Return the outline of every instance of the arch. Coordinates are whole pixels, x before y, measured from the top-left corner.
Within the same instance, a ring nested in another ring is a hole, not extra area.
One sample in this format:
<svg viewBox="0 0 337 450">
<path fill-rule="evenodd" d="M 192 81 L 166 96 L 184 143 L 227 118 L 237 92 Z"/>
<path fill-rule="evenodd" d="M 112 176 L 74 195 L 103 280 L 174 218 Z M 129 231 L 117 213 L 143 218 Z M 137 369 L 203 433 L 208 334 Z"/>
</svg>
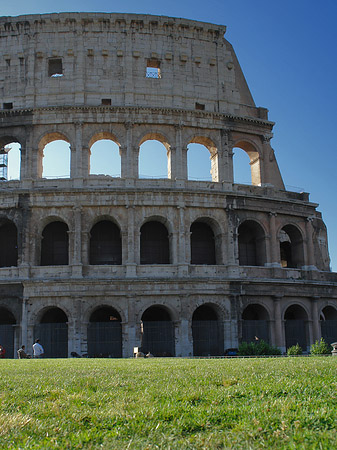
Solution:
<svg viewBox="0 0 337 450">
<path fill-rule="evenodd" d="M 147 353 L 150 352 L 155 356 L 175 356 L 175 336 L 174 327 L 169 309 L 161 305 L 153 305 L 146 309 L 142 315 L 141 320 L 141 330 L 142 342 L 141 347 L 143 352 Z"/>
<path fill-rule="evenodd" d="M 68 265 L 69 261 L 69 250 L 68 227 L 66 223 L 59 221 L 53 221 L 44 227 L 42 234 L 41 251 L 41 266 Z"/>
<path fill-rule="evenodd" d="M 5 358 L 14 358 L 14 339 L 16 320 L 12 312 L 5 307 L 0 306 L 0 344 L 4 347 L 5 351 Z"/>
<path fill-rule="evenodd" d="M 39 159 L 38 176 L 45 178 L 70 178 L 71 151 L 70 146 L 70 140 L 62 133 L 58 132 L 46 133 L 40 140 L 38 145 L 39 153 Z"/>
<path fill-rule="evenodd" d="M 88 341 L 88 357 L 122 357 L 122 326 L 121 324 L 122 320 L 120 315 L 117 310 L 110 306 L 100 306 L 91 313 L 87 330 Z"/>
<path fill-rule="evenodd" d="M 283 226 L 279 233 L 280 252 L 281 260 L 281 266 L 284 268 L 301 268 L 304 264 L 304 254 L 303 237 L 301 232 L 295 225 L 290 224 Z"/>
<path fill-rule="evenodd" d="M 239 262 L 239 265 L 256 266 L 263 266 L 266 262 L 266 253 L 265 236 L 265 232 L 263 228 L 259 223 L 254 220 L 246 220 L 239 225 L 238 232 Z"/>
<path fill-rule="evenodd" d="M 249 157 L 250 161 L 251 184 L 259 187 L 262 183 L 262 173 L 261 175 L 262 169 L 261 158 L 259 150 L 254 143 L 246 139 L 242 140 L 241 139 L 233 143 L 234 144 L 233 148 L 237 147 L 241 149 L 246 152 Z"/>
<path fill-rule="evenodd" d="M 217 165 L 216 160 L 216 156 L 212 156 L 211 152 L 207 146 L 198 142 L 190 142 L 187 146 L 187 172 L 189 180 L 208 181 L 218 181 L 217 169 L 212 165 L 216 162 L 215 166 Z"/>
<path fill-rule="evenodd" d="M 89 174 L 93 175 L 107 175 L 113 177 L 121 177 L 121 164 L 120 145 L 114 135 L 108 132 L 101 132 L 95 134 L 91 139 L 89 145 L 90 151 Z"/>
<path fill-rule="evenodd" d="M 193 348 L 193 356 L 218 356 L 223 355 L 223 325 L 216 309 L 213 304 L 204 304 L 195 309 L 192 316 L 192 326 Z"/>
<path fill-rule="evenodd" d="M 90 232 L 89 264 L 94 265 L 118 265 L 122 264 L 122 245 L 120 229 L 115 223 L 109 220 L 103 220 L 96 223 L 92 228 Z"/>
<path fill-rule="evenodd" d="M 259 340 L 263 340 L 266 342 L 270 342 L 269 320 L 269 316 L 268 312 L 264 306 L 257 304 L 250 304 L 243 310 L 242 317 L 242 342 L 253 342 Z"/>
<path fill-rule="evenodd" d="M 233 175 L 234 183 L 241 184 L 252 185 L 252 180 L 251 167 L 250 163 L 251 161 L 249 155 L 242 148 L 236 147 L 232 149 L 233 151 Z"/>
<path fill-rule="evenodd" d="M 297 304 L 293 304 L 287 308 L 284 314 L 285 333 L 286 349 L 298 343 L 304 352 L 306 352 L 308 348 L 308 315 L 304 308 Z"/>
<path fill-rule="evenodd" d="M 144 223 L 140 230 L 140 264 L 170 264 L 169 239 L 168 231 L 165 225 L 157 220 L 152 220 Z"/>
<path fill-rule="evenodd" d="M 193 222 L 190 228 L 191 261 L 191 264 L 197 264 L 216 265 L 216 256 L 215 239 L 213 231 L 210 225 L 200 220 L 196 220 L 198 221 Z"/>
<path fill-rule="evenodd" d="M 21 147 L 20 143 L 16 142 L 11 142 L 0 148 L 0 181 L 20 180 L 21 162 Z"/>
<path fill-rule="evenodd" d="M 329 344 L 334 343 L 332 342 L 337 342 L 337 310 L 334 306 L 328 305 L 322 309 L 320 316 L 321 334 L 322 338 Z"/>
<path fill-rule="evenodd" d="M 44 356 L 48 358 L 64 358 L 68 357 L 68 316 L 60 307 L 52 306 L 41 311 L 40 322 L 34 326 L 34 340 L 39 339 L 44 349 Z"/>
<path fill-rule="evenodd" d="M 139 178 L 170 178 L 170 167 L 171 163 L 170 146 L 167 139 L 162 134 L 156 133 L 148 133 L 140 140 L 139 147 L 138 168 L 139 166 Z"/>
<path fill-rule="evenodd" d="M 8 267 L 17 266 L 18 262 L 18 237 L 17 228 L 13 221 L 5 220 L 0 222 L 0 267 Z"/>
</svg>

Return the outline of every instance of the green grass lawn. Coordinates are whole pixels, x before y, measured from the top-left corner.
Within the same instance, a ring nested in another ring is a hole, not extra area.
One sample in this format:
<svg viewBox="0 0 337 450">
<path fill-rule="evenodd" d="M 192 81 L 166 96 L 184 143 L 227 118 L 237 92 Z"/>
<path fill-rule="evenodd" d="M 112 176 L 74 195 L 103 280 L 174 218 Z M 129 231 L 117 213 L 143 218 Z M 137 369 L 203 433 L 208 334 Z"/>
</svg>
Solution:
<svg viewBox="0 0 337 450">
<path fill-rule="evenodd" d="M 262 449 L 337 449 L 336 421 L 337 417 L 337 357 L 308 357 L 303 358 L 206 360 L 176 359 L 103 360 L 97 359 L 42 360 L 0 360 L 0 449 L 201 449 L 205 448 Z"/>
</svg>

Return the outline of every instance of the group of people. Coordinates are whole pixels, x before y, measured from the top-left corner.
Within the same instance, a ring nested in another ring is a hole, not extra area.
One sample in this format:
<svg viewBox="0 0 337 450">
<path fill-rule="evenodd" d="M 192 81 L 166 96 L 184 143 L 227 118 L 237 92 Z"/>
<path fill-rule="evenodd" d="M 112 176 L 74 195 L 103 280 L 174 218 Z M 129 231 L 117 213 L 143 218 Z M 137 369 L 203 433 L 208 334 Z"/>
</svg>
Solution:
<svg viewBox="0 0 337 450">
<path fill-rule="evenodd" d="M 41 358 L 44 354 L 44 350 L 41 344 L 39 339 L 36 339 L 35 342 L 32 347 L 33 349 L 33 358 Z M 17 351 L 18 358 L 21 359 L 30 359 L 32 356 L 26 353 L 25 346 L 26 345 L 22 345 Z M 6 351 L 4 347 L 0 343 L 0 358 L 5 358 Z"/>
</svg>

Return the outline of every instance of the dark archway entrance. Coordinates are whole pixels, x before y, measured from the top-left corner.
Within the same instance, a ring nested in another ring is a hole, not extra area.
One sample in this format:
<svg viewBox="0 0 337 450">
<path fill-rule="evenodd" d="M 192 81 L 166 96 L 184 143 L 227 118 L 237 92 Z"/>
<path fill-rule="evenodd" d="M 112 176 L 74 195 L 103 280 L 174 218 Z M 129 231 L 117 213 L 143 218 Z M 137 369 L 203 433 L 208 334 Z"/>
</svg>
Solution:
<svg viewBox="0 0 337 450">
<path fill-rule="evenodd" d="M 201 222 L 194 222 L 191 226 L 190 230 L 191 234 L 191 264 L 198 264 L 215 265 L 216 263 L 215 242 L 213 230 L 211 228 L 208 224 Z"/>
<path fill-rule="evenodd" d="M 0 344 L 4 347 L 6 352 L 5 357 L 8 358 L 14 358 L 14 333 L 16 321 L 12 313 L 5 308 L 1 307 L 0 310 Z"/>
<path fill-rule="evenodd" d="M 121 318 L 118 312 L 113 307 L 102 307 L 97 309 L 91 314 L 88 326 L 88 357 L 112 357 L 117 358 L 122 357 L 122 333 Z"/>
<path fill-rule="evenodd" d="M 285 324 L 285 331 L 286 349 L 298 343 L 304 352 L 308 351 L 307 350 L 308 344 L 308 334 L 307 323 L 308 319 L 307 314 L 301 306 L 297 305 L 291 305 L 286 311 L 284 316 Z"/>
<path fill-rule="evenodd" d="M 17 238 L 17 229 L 14 223 L 8 221 L 1 225 L 0 226 L 0 267 L 6 267 L 17 266 L 18 253 Z"/>
<path fill-rule="evenodd" d="M 280 246 L 281 266 L 284 268 L 299 268 L 304 265 L 303 242 L 302 236 L 299 230 L 295 226 L 291 225 L 287 225 L 283 227 L 280 233 Z"/>
<path fill-rule="evenodd" d="M 163 306 L 152 306 L 144 312 L 141 319 L 142 335 L 142 343 L 141 347 L 143 352 L 150 352 L 155 356 L 175 356 L 175 346 L 174 327 L 169 313 Z"/>
<path fill-rule="evenodd" d="M 321 334 L 323 339 L 329 344 L 334 343 L 332 342 L 337 342 L 337 311 L 334 307 L 330 306 L 326 306 L 322 311 L 320 316 L 321 326 Z"/>
<path fill-rule="evenodd" d="M 192 317 L 193 354 L 195 356 L 219 356 L 224 354 L 223 346 L 223 340 L 222 323 L 219 319 L 217 314 L 212 306 L 208 305 L 202 305 L 195 310 Z"/>
<path fill-rule="evenodd" d="M 263 306 L 256 304 L 251 304 L 244 309 L 242 316 L 242 342 L 254 342 L 260 340 L 264 340 L 265 342 L 269 342 L 269 316 L 267 310 Z"/>
<path fill-rule="evenodd" d="M 146 223 L 141 227 L 140 233 L 140 264 L 170 264 L 169 249 L 169 240 L 167 228 L 162 223 L 155 221 L 151 221 Z"/>
<path fill-rule="evenodd" d="M 34 327 L 34 340 L 40 339 L 40 342 L 44 349 L 44 357 L 49 358 L 68 358 L 68 317 L 60 308 L 54 307 L 47 310 L 43 315 L 39 324 Z"/>
<path fill-rule="evenodd" d="M 239 262 L 240 265 L 255 266 L 263 266 L 266 261 L 265 238 L 265 234 L 263 228 L 256 222 L 252 220 L 247 220 L 240 225 L 238 231 Z"/>
<path fill-rule="evenodd" d="M 105 220 L 97 223 L 91 230 L 89 263 L 92 265 L 120 265 L 122 262 L 122 248 L 120 230 L 117 225 L 110 221 Z"/>
<path fill-rule="evenodd" d="M 68 265 L 68 226 L 63 222 L 57 221 L 49 224 L 45 227 L 42 234 L 41 255 L 41 266 Z"/>
</svg>

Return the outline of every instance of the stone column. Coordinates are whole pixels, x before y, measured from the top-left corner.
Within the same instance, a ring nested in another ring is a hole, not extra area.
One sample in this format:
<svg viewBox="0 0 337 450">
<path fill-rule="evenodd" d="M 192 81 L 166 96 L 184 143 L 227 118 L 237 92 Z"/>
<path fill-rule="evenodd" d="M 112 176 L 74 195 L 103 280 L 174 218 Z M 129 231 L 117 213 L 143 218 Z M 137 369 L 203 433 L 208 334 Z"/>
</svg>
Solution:
<svg viewBox="0 0 337 450">
<path fill-rule="evenodd" d="M 124 158 L 121 169 L 121 174 L 122 178 L 126 178 L 128 181 L 128 185 L 134 183 L 134 179 L 138 177 L 138 168 L 139 152 L 139 148 L 135 149 L 133 147 L 133 124 L 134 123 L 130 122 L 125 123 L 126 133 L 126 149 Z"/>
<path fill-rule="evenodd" d="M 82 277 L 82 258 L 81 260 L 82 254 L 82 208 L 79 206 L 74 206 L 73 209 L 73 216 L 74 232 L 72 233 L 73 245 L 73 255 L 71 265 L 72 263 L 72 277 Z"/>
<path fill-rule="evenodd" d="M 233 167 L 233 154 L 232 147 L 233 149 L 233 144 L 231 140 L 230 131 L 226 129 L 222 129 L 220 132 L 220 149 L 218 149 L 218 179 L 217 181 L 221 182 L 226 189 L 230 189 L 232 184 L 234 180 Z"/>
<path fill-rule="evenodd" d="M 28 350 L 27 344 L 28 342 L 28 328 L 27 309 L 27 303 L 29 299 L 25 297 L 24 296 L 22 300 L 22 304 L 21 331 L 21 345 L 25 345 Z"/>
<path fill-rule="evenodd" d="M 138 229 L 136 233 L 135 226 L 135 210 L 134 206 L 127 206 L 128 218 L 127 246 L 126 276 L 131 278 L 136 276 L 136 265 L 139 264 L 139 236 L 140 234 Z"/>
<path fill-rule="evenodd" d="M 306 253 L 307 255 L 304 269 L 307 270 L 317 270 L 317 268 L 315 265 L 314 249 L 313 240 L 313 228 L 312 223 L 313 219 L 312 217 L 308 217 L 306 221 L 306 249 L 307 249 Z"/>
<path fill-rule="evenodd" d="M 311 305 L 312 325 L 312 343 L 313 343 L 317 340 L 319 341 L 321 338 L 321 330 L 319 316 L 318 305 L 318 301 L 320 298 L 319 296 L 315 296 L 311 298 Z"/>
<path fill-rule="evenodd" d="M 82 130 L 83 124 L 80 122 L 75 122 L 75 141 L 71 149 L 71 167 L 70 176 L 74 181 L 75 186 L 80 186 L 82 182 L 78 181 L 83 179 L 83 167 L 82 158 L 83 154 L 82 145 Z"/>
<path fill-rule="evenodd" d="M 274 303 L 274 329 L 271 334 L 275 336 L 274 337 L 273 340 L 276 346 L 280 348 L 283 353 L 286 351 L 285 337 L 284 332 L 284 324 L 282 320 L 281 311 L 281 301 L 283 297 L 282 295 L 277 295 L 273 297 Z"/>
<path fill-rule="evenodd" d="M 172 177 L 178 181 L 187 180 L 187 148 L 183 149 L 182 130 L 183 127 L 180 125 L 175 125 L 176 137 L 176 143 L 174 152 L 172 154 Z"/>
<path fill-rule="evenodd" d="M 270 260 L 269 260 L 267 265 L 271 266 L 272 267 L 281 267 L 280 260 L 280 253 L 276 232 L 276 223 L 275 225 L 277 213 L 273 212 L 269 212 L 269 229 L 270 239 L 269 243 L 270 247 Z"/>
</svg>

